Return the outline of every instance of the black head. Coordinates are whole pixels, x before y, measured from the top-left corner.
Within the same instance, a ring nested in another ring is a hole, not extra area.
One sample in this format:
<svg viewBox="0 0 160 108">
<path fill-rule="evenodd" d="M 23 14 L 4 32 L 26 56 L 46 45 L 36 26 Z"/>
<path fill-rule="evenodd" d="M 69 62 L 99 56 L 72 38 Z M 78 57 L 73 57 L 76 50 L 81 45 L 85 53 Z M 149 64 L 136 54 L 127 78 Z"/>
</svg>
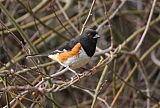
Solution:
<svg viewBox="0 0 160 108">
<path fill-rule="evenodd" d="M 82 47 L 85 51 L 88 56 L 91 57 L 94 55 L 96 47 L 97 41 L 97 40 L 99 37 L 99 36 L 96 30 L 90 29 L 88 29 L 84 31 L 81 36 L 80 42 L 82 46 Z"/>
</svg>

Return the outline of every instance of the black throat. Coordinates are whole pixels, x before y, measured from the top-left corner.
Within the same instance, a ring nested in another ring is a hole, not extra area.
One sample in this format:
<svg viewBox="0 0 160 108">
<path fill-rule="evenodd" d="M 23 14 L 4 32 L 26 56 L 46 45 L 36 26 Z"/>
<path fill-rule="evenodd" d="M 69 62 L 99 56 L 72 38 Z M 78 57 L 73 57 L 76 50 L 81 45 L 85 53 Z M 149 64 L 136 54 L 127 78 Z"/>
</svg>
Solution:
<svg viewBox="0 0 160 108">
<path fill-rule="evenodd" d="M 88 56 L 91 57 L 94 55 L 96 49 L 97 39 L 91 39 L 85 38 L 81 38 L 80 42 L 82 47 Z"/>
</svg>

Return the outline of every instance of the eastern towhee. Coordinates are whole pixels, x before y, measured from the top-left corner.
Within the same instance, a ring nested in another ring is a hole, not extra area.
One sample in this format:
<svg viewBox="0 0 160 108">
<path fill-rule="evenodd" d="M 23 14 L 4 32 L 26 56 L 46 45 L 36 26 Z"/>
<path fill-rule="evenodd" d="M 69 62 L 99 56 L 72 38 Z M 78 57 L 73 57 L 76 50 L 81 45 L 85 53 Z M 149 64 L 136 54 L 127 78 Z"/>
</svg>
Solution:
<svg viewBox="0 0 160 108">
<path fill-rule="evenodd" d="M 72 69 L 76 69 L 82 67 L 88 63 L 93 55 L 94 55 L 96 48 L 97 40 L 99 37 L 99 36 L 96 30 L 91 29 L 87 29 L 79 36 L 73 39 L 56 50 L 46 55 L 32 55 L 35 56 L 47 56 L 51 59 L 56 61 L 62 65 L 66 67 L 68 67 Z"/>
</svg>

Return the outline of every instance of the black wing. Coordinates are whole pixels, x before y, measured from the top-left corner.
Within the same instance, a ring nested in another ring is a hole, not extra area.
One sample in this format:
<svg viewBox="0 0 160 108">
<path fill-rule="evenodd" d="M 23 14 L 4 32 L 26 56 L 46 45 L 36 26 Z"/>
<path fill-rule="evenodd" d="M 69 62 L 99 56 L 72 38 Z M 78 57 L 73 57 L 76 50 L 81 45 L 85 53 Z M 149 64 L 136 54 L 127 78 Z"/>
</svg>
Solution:
<svg viewBox="0 0 160 108">
<path fill-rule="evenodd" d="M 79 41 L 80 43 L 80 40 L 81 36 L 77 36 L 77 37 L 67 42 L 66 42 L 63 44 L 56 50 L 50 53 L 53 54 L 54 54 L 58 52 L 63 52 L 63 50 L 65 50 L 70 51 Z"/>
</svg>

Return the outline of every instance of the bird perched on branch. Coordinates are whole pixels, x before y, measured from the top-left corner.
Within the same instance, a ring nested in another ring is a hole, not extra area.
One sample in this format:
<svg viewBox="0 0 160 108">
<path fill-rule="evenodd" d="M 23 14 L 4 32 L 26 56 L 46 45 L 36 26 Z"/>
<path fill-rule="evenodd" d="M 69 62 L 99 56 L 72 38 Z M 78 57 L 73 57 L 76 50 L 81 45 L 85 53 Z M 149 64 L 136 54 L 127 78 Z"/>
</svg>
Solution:
<svg viewBox="0 0 160 108">
<path fill-rule="evenodd" d="M 31 55 L 27 57 L 45 56 L 49 57 L 51 59 L 56 61 L 60 64 L 65 67 L 68 67 L 72 69 L 76 69 L 82 67 L 88 63 L 93 55 L 94 55 L 96 48 L 97 40 L 100 36 L 98 34 L 96 30 L 91 29 L 87 29 L 79 36 L 73 39 L 56 50 L 48 54 L 42 55 Z"/>
</svg>

